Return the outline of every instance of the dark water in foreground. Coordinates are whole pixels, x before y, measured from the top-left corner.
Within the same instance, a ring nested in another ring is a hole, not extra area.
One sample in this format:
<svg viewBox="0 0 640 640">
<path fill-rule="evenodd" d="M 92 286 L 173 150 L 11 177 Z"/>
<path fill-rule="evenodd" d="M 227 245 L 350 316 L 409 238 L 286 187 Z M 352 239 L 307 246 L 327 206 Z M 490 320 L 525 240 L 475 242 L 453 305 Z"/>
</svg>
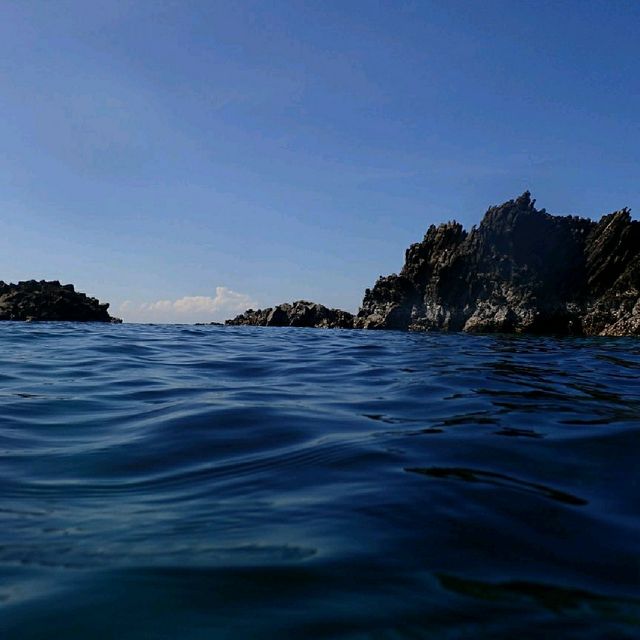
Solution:
<svg viewBox="0 0 640 640">
<path fill-rule="evenodd" d="M 629 339 L 548 339 L 250 328 L 0 324 L 0 638 L 7 639 L 298 638 L 634 638 L 640 636 L 640 379 L 640 341 Z"/>
</svg>

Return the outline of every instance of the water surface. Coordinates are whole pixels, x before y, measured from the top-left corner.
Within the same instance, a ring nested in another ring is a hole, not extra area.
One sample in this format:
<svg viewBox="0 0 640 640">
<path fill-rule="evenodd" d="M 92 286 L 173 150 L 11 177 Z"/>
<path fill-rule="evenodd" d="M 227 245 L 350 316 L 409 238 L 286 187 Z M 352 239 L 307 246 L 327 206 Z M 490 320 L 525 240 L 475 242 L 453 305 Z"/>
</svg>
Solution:
<svg viewBox="0 0 640 640">
<path fill-rule="evenodd" d="M 640 447 L 640 342 L 632 339 L 566 339 L 259 328 L 1 323 L 0 334 L 0 636 L 5 639 L 418 638 L 634 638 L 640 636 L 640 491 L 637 464 Z"/>
</svg>

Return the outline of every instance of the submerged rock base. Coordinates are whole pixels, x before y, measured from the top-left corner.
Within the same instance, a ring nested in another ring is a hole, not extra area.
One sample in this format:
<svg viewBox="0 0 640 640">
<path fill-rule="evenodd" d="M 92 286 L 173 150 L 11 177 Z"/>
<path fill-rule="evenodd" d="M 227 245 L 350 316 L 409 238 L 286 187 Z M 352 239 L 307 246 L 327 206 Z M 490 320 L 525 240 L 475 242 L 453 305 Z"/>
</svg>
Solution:
<svg viewBox="0 0 640 640">
<path fill-rule="evenodd" d="M 66 321 L 89 322 L 121 322 L 121 320 L 111 317 L 108 312 L 109 303 L 101 304 L 96 298 L 88 297 L 85 293 L 76 292 L 72 284 L 63 285 L 58 281 L 38 281 L 32 280 L 19 282 L 15 284 L 0 281 L 0 320 L 17 321 Z"/>
<path fill-rule="evenodd" d="M 335 324 L 309 313 L 302 325 L 292 322 L 296 305 L 326 309 L 320 305 L 304 302 L 256 312 L 250 310 L 227 324 L 243 324 L 309 326 L 334 326 L 373 329 L 460 331 L 579 335 L 640 335 L 640 222 L 632 221 L 628 208 L 603 216 L 598 222 L 575 216 L 553 216 L 537 208 L 529 192 L 487 211 L 479 226 L 467 231 L 455 221 L 429 228 L 423 240 L 408 247 L 401 273 L 379 278 L 372 289 L 367 289 L 357 316 L 335 310 L 328 310 L 341 321 Z"/>
</svg>

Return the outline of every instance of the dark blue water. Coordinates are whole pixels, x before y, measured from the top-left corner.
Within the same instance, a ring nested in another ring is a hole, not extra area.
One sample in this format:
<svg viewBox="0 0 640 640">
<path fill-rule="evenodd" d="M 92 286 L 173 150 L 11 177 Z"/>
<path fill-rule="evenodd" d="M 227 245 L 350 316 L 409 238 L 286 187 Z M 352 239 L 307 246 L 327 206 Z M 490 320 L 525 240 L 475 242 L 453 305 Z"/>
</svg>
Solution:
<svg viewBox="0 0 640 640">
<path fill-rule="evenodd" d="M 552 339 L 285 329 L 112 325 L 0 324 L 0 637 L 5 639 L 448 638 L 635 638 L 640 636 L 640 379 L 640 342 L 632 339 Z"/>
</svg>

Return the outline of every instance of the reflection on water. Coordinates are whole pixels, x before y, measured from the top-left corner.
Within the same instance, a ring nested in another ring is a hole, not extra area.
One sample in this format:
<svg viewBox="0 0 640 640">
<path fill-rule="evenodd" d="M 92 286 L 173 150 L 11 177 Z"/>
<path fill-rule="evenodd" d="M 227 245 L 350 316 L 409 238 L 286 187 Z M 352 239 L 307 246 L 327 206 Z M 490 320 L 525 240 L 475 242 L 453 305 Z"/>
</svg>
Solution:
<svg viewBox="0 0 640 640">
<path fill-rule="evenodd" d="M 0 637 L 5 638 L 486 638 L 634 638 L 640 636 L 638 447 L 640 432 L 640 343 L 631 339 L 564 339 L 247 328 L 3 323 L 0 327 Z"/>
</svg>

